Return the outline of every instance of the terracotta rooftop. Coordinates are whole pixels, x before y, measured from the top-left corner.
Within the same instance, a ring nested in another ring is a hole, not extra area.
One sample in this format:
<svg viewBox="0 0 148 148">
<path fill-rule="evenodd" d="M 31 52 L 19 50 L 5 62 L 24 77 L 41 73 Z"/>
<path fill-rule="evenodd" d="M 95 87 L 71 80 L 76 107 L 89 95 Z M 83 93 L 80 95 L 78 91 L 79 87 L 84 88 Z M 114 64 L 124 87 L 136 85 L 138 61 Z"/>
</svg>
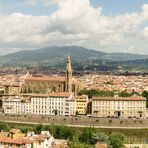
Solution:
<svg viewBox="0 0 148 148">
<path fill-rule="evenodd" d="M 44 141 L 46 137 L 47 138 L 50 136 L 45 135 L 41 135 L 41 134 L 37 136 L 36 139 L 38 141 Z"/>
<path fill-rule="evenodd" d="M 15 137 L 13 138 L 8 134 L 13 132 L 16 133 L 21 130 L 16 129 L 13 129 L 8 132 L 10 133 L 0 133 L 0 142 L 7 144 L 19 144 L 21 145 L 26 144 L 30 144 L 34 143 L 38 141 L 43 141 L 50 136 L 46 135 L 44 135 L 42 134 L 36 135 L 30 138 L 31 137 L 26 137 L 25 133 L 24 135 L 23 133 L 22 136 L 21 136 L 17 134 L 15 134 L 19 137 Z"/>
<path fill-rule="evenodd" d="M 5 82 L 1 85 L 3 86 L 7 86 L 18 87 L 21 85 L 17 82 L 11 83 Z"/>
<path fill-rule="evenodd" d="M 95 146 L 95 148 L 107 148 L 107 144 L 105 144 L 97 143 Z"/>
<path fill-rule="evenodd" d="M 33 94 L 30 96 L 35 97 L 48 97 L 50 95 L 48 94 Z"/>
<path fill-rule="evenodd" d="M 30 80 L 43 81 L 65 81 L 65 77 L 56 77 L 42 76 L 30 76 L 26 78 L 26 80 Z"/>
<path fill-rule="evenodd" d="M 13 139 L 10 137 L 2 136 L 4 137 L 0 137 L 0 142 L 12 144 L 30 144 L 35 142 L 36 141 L 32 140 L 25 138 L 27 139 L 23 138 L 19 138 Z"/>
<path fill-rule="evenodd" d="M 81 98 L 85 99 L 89 96 L 85 95 L 78 95 L 80 96 L 76 96 L 75 99 L 80 99 Z"/>
<path fill-rule="evenodd" d="M 48 96 L 46 97 L 55 96 L 64 97 L 68 97 L 72 94 L 69 92 L 53 92 L 55 93 L 43 94 L 32 94 L 33 97 L 43 97 L 41 96 L 45 97 Z"/>
<path fill-rule="evenodd" d="M 120 100 L 125 101 L 146 101 L 146 98 L 145 98 L 141 96 L 133 96 L 129 97 L 92 97 L 92 100 L 99 100 L 112 101 L 122 101 Z"/>
</svg>

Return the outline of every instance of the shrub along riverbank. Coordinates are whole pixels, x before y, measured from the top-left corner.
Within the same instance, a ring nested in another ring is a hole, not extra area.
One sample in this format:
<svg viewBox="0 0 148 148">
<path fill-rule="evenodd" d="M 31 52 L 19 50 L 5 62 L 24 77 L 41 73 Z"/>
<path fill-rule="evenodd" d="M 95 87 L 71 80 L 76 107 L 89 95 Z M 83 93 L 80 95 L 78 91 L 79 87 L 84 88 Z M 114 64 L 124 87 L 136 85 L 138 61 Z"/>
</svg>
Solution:
<svg viewBox="0 0 148 148">
<path fill-rule="evenodd" d="M 92 127 L 82 128 L 76 128 L 68 127 L 64 125 L 44 125 L 40 124 L 32 125 L 26 124 L 4 123 L 0 123 L 0 131 L 8 131 L 12 128 L 16 128 L 21 129 L 21 130 L 23 133 L 27 133 L 29 131 L 33 131 L 36 133 L 40 133 L 41 130 L 48 130 L 55 138 L 60 139 L 67 139 L 70 148 L 90 148 L 92 147 L 93 148 L 94 146 L 97 142 L 104 143 L 105 143 L 113 148 L 122 148 L 123 143 L 127 143 L 125 134 L 126 135 L 133 133 L 133 136 L 136 132 L 137 136 L 143 135 L 147 135 L 148 131 L 148 130 L 129 130 L 115 129 L 117 130 L 111 129 L 96 129 Z M 118 141 L 117 138 L 117 137 L 119 137 Z"/>
</svg>

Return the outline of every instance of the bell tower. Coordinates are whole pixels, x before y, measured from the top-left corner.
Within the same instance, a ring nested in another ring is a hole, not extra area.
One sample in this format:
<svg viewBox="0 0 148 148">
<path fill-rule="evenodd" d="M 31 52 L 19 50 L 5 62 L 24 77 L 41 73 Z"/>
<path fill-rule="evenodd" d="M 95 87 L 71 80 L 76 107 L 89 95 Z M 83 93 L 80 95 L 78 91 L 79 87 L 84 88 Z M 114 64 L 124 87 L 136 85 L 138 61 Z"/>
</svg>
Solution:
<svg viewBox="0 0 148 148">
<path fill-rule="evenodd" d="M 70 56 L 68 55 L 66 69 L 65 82 L 65 90 L 68 92 L 72 92 L 72 73 L 71 60 Z"/>
</svg>

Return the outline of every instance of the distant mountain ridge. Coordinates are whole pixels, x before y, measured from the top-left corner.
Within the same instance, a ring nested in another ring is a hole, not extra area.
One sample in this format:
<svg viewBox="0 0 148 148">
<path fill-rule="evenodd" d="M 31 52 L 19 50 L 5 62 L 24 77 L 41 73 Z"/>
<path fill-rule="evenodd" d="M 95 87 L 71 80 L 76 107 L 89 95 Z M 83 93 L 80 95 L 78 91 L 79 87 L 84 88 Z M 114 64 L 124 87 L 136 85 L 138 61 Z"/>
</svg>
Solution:
<svg viewBox="0 0 148 148">
<path fill-rule="evenodd" d="M 8 54 L 0 57 L 0 63 L 24 63 L 33 63 L 38 64 L 38 63 L 42 64 L 50 63 L 48 64 L 58 63 L 56 64 L 63 62 L 68 54 L 71 56 L 73 61 L 81 61 L 81 62 L 93 59 L 99 59 L 117 61 L 126 61 L 131 60 L 148 59 L 148 55 L 144 55 L 125 53 L 109 53 L 97 51 L 92 49 L 88 49 L 83 47 L 77 46 L 65 46 L 61 47 L 55 46 L 51 46 L 53 47 L 48 47 L 36 50 L 26 50 Z"/>
</svg>

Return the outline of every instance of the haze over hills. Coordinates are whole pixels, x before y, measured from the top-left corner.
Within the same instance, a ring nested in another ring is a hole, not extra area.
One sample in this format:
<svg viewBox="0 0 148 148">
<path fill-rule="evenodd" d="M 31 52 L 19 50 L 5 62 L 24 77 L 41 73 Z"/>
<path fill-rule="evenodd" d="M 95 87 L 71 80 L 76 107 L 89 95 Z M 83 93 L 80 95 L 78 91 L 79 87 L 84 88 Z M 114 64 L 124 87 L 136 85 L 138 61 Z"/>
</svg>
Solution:
<svg viewBox="0 0 148 148">
<path fill-rule="evenodd" d="M 73 62 L 78 61 L 79 61 L 83 62 L 93 60 L 97 60 L 102 59 L 100 60 L 118 61 L 122 61 L 148 59 L 148 55 L 144 55 L 125 53 L 110 53 L 102 52 L 78 46 L 65 46 L 63 47 L 54 46 L 50 47 L 47 47 L 42 49 L 34 50 L 26 50 L 8 54 L 0 57 L 0 63 L 6 64 L 4 63 L 21 64 L 44 64 L 59 64 L 63 63 L 65 59 L 69 53 L 72 58 Z"/>
</svg>

